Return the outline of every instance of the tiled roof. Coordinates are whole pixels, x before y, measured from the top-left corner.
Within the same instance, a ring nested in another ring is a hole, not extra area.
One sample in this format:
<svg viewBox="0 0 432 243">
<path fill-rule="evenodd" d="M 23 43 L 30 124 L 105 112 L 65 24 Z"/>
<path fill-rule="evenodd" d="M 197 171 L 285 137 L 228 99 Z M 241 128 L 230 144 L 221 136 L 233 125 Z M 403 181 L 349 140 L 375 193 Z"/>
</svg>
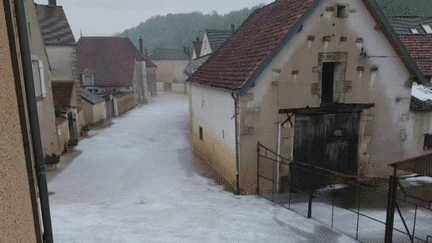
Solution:
<svg viewBox="0 0 432 243">
<path fill-rule="evenodd" d="M 158 61 L 161 60 L 166 60 L 170 61 L 177 60 L 182 60 L 187 61 L 190 59 L 189 58 L 182 50 L 178 49 L 168 49 L 158 48 L 160 49 L 155 49 L 150 56 L 150 60 Z"/>
<path fill-rule="evenodd" d="M 206 30 L 206 32 L 211 49 L 214 52 L 227 40 L 231 37 L 232 33 L 232 30 Z"/>
<path fill-rule="evenodd" d="M 81 90 L 80 94 L 82 98 L 89 102 L 93 104 L 98 104 L 106 101 L 104 99 L 100 96 L 92 93 L 86 90 L 81 88 Z"/>
<path fill-rule="evenodd" d="M 202 57 L 197 58 L 191 61 L 185 69 L 184 72 L 186 75 L 190 76 L 206 61 L 210 56 L 210 54 L 209 54 Z"/>
<path fill-rule="evenodd" d="M 233 90 L 239 90 L 259 67 L 267 57 L 283 39 L 311 5 L 314 0 L 279 0 L 262 8 L 257 10 L 250 16 L 239 30 L 215 53 L 188 79 L 188 81 L 210 86 Z"/>
<path fill-rule="evenodd" d="M 422 25 L 427 25 L 432 26 L 432 17 L 422 18 L 424 17 L 391 17 L 387 19 L 397 34 L 416 34 L 411 30 L 413 29 L 417 30 L 418 34 L 426 34 L 426 32 Z"/>
<path fill-rule="evenodd" d="M 399 39 L 403 44 L 412 59 L 420 70 L 423 75 L 428 76 L 432 76 L 432 34 L 423 35 L 415 34 L 417 35 L 410 34 L 412 35 L 399 35 Z"/>
<path fill-rule="evenodd" d="M 56 104 L 61 105 L 66 107 L 70 107 L 70 105 L 73 89 L 74 84 L 73 81 L 53 81 L 51 82 L 52 88 L 53 98 L 54 104 Z"/>
<path fill-rule="evenodd" d="M 68 45 L 72 44 L 76 44 L 76 42 L 68 22 L 65 14 L 61 6 L 43 5 L 36 4 L 36 11 L 44 42 L 46 45 L 55 44 Z"/>
<path fill-rule="evenodd" d="M 146 60 L 146 67 L 157 67 L 146 56 L 142 56 L 133 44 L 128 38 L 112 37 L 81 37 L 77 44 L 79 45 L 77 50 L 78 56 L 79 73 L 81 74 L 87 68 L 93 75 L 95 86 L 104 87 L 127 87 L 132 86 L 135 60 Z"/>
</svg>

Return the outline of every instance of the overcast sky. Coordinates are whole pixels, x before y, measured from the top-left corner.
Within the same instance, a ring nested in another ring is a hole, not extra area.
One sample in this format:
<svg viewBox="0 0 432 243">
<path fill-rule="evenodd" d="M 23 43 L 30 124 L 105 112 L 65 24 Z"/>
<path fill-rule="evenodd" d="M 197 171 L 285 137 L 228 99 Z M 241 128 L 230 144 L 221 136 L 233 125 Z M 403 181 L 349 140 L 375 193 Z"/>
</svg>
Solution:
<svg viewBox="0 0 432 243">
<path fill-rule="evenodd" d="M 205 14 L 210 13 L 214 10 L 221 14 L 225 14 L 231 11 L 245 8 L 249 8 L 261 4 L 269 4 L 275 0 L 181 0 L 121 0 L 57 0 L 57 5 L 62 6 L 65 12 L 75 37 L 78 41 L 81 29 L 83 36 L 110 36 L 136 26 L 145 21 L 149 18 L 156 15 L 166 15 L 170 13 L 189 13 L 195 11 L 199 11 Z M 48 4 L 48 0 L 33 0 L 38 4 Z"/>
</svg>

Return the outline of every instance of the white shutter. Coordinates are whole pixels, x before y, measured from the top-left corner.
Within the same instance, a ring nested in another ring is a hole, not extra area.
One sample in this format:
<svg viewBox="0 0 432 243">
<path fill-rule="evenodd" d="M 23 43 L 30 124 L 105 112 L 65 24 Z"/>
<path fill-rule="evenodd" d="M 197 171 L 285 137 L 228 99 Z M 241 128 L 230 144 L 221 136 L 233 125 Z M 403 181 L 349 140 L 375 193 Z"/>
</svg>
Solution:
<svg viewBox="0 0 432 243">
<path fill-rule="evenodd" d="M 42 97 L 46 97 L 47 93 L 46 90 L 44 74 L 44 68 L 42 60 L 38 60 L 39 64 L 40 79 L 41 83 L 42 95 Z"/>
</svg>

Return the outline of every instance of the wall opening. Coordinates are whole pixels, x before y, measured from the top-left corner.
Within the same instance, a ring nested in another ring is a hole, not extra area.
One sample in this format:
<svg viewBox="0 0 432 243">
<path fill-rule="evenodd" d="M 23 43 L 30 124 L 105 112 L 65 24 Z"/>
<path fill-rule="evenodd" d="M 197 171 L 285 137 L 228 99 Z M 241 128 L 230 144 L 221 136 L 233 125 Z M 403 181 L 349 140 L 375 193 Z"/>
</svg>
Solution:
<svg viewBox="0 0 432 243">
<path fill-rule="evenodd" d="M 199 134 L 200 140 L 203 140 L 203 129 L 200 125 L 199 127 Z"/>
<path fill-rule="evenodd" d="M 336 16 L 340 18 L 346 18 L 347 16 L 347 6 L 345 5 L 337 5 L 337 12 Z"/>
<path fill-rule="evenodd" d="M 331 105 L 333 101 L 334 79 L 335 67 L 335 63 L 331 62 L 325 62 L 323 63 L 322 72 L 322 106 Z"/>
</svg>

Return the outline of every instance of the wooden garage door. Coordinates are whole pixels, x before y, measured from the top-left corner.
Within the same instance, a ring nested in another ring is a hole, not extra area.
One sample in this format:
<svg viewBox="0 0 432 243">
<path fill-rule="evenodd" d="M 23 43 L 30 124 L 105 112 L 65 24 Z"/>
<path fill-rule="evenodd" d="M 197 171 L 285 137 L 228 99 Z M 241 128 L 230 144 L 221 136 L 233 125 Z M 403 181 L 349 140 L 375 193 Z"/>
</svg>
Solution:
<svg viewBox="0 0 432 243">
<path fill-rule="evenodd" d="M 296 116 L 295 122 L 294 147 L 294 160 L 297 161 L 315 165 L 321 167 L 334 171 L 350 175 L 357 175 L 357 160 L 359 124 L 360 118 L 359 113 L 337 113 L 332 114 L 305 116 Z"/>
</svg>

